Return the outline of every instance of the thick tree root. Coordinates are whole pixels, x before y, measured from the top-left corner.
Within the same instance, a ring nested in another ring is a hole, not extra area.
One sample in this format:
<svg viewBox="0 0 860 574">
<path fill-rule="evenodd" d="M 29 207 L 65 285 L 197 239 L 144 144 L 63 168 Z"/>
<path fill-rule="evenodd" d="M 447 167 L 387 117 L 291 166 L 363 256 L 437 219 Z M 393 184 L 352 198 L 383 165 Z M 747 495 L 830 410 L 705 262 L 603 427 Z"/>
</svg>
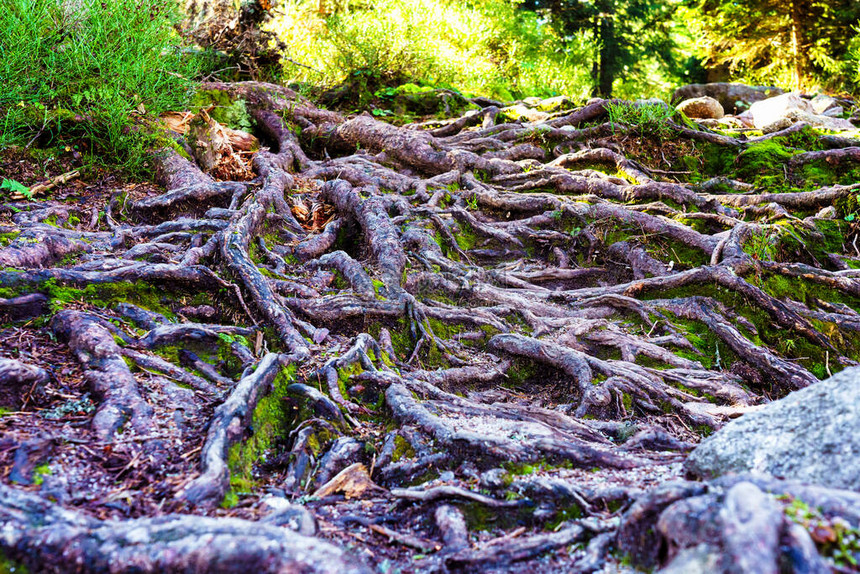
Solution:
<svg viewBox="0 0 860 574">
<path fill-rule="evenodd" d="M 203 86 L 219 98 L 242 102 L 265 148 L 253 155 L 250 181 L 218 181 L 170 149 L 156 159 L 163 194 L 114 194 L 94 217 L 60 201 L 3 203 L 0 316 L 16 324 L 0 333 L 2 349 L 21 347 L 18 355 L 0 358 L 0 407 L 16 410 L 1 418 L 0 468 L 10 468 L 9 479 L 35 492 L 0 483 L 0 552 L 39 571 L 167 571 L 362 572 L 396 565 L 404 571 L 599 571 L 626 555 L 637 566 L 683 573 L 702 563 L 713 572 L 822 572 L 834 565 L 833 549 L 791 516 L 790 498 L 818 508 L 824 520 L 860 524 L 856 495 L 757 477 L 732 477 L 707 483 L 680 481 L 685 454 L 728 419 L 860 361 L 860 249 L 853 202 L 860 184 L 835 176 L 818 190 L 797 181 L 812 166 L 857 164 L 856 141 L 822 136 L 817 151 L 793 154 L 782 167 L 786 193 L 766 192 L 743 162 L 763 141 L 806 137 L 802 126 L 750 139 L 668 123 L 675 136 L 664 141 L 644 136 L 640 127 L 610 123 L 605 99 L 534 122 L 497 123 L 504 115 L 495 103 L 460 118 L 396 127 L 366 115 L 349 117 L 317 107 L 285 87 L 249 82 Z M 274 525 L 289 525 L 356 549 L 353 554 Z M 714 159 L 744 153 L 727 174 L 707 171 Z M 61 477 L 93 475 L 86 497 Z"/>
<path fill-rule="evenodd" d="M 327 543 L 301 535 L 288 529 L 232 518 L 212 518 L 183 515 L 173 515 L 125 521 L 100 521 L 79 513 L 63 509 L 40 497 L 0 484 L 0 518 L 4 525 L 3 549 L 7 558 L 18 560 L 33 571 L 52 573 L 86 572 L 99 573 L 126 571 L 178 573 L 183 572 L 209 572 L 240 573 L 249 571 L 272 573 L 300 572 L 319 573 L 362 573 L 370 571 L 347 558 L 342 551 Z"/>
</svg>

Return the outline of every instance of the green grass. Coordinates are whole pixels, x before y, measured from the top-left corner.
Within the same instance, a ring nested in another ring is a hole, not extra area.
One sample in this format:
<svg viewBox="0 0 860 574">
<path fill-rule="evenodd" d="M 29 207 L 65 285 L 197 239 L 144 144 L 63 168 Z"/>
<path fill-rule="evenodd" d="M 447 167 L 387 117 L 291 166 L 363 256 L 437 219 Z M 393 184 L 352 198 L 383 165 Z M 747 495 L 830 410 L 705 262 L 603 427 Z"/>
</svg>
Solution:
<svg viewBox="0 0 860 574">
<path fill-rule="evenodd" d="M 12 145 L 25 145 L 38 139 L 38 145 L 57 145 L 72 141 L 82 143 L 81 149 L 91 157 L 106 157 L 132 170 L 144 168 L 148 152 L 154 141 L 153 119 L 158 113 L 172 109 L 182 109 L 193 88 L 192 78 L 197 70 L 197 61 L 183 55 L 180 38 L 172 27 L 179 15 L 174 0 L 7 0 L 0 12 L 0 89 L 0 148 Z"/>
<path fill-rule="evenodd" d="M 614 124 L 624 124 L 634 127 L 642 136 L 651 135 L 663 140 L 675 135 L 675 130 L 666 123 L 673 118 L 675 113 L 673 108 L 667 104 L 651 103 L 607 102 L 606 107 L 610 122 Z"/>
</svg>

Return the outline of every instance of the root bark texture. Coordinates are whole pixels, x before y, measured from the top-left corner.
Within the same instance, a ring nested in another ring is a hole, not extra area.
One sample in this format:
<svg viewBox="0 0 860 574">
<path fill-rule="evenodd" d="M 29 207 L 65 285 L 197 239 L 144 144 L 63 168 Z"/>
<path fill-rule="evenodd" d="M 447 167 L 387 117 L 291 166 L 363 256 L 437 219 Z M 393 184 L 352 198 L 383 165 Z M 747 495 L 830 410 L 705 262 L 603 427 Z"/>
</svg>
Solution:
<svg viewBox="0 0 860 574">
<path fill-rule="evenodd" d="M 608 122 L 605 100 L 551 115 L 546 121 L 504 123 L 496 105 L 444 123 L 395 126 L 366 115 L 349 117 L 317 107 L 285 87 L 248 82 L 204 87 L 246 107 L 265 147 L 254 156 L 250 181 L 217 181 L 171 149 L 158 154 L 161 194 L 112 198 L 91 226 L 74 225 L 70 205 L 54 200 L 2 203 L 10 239 L 0 249 L 0 314 L 22 332 L 52 345 L 51 367 L 39 354 L 0 358 L 0 407 L 15 411 L 3 420 L 0 461 L 25 482 L 0 484 L 0 557 L 44 572 L 367 572 L 397 564 L 404 572 L 549 569 L 594 572 L 625 557 L 639 567 L 681 568 L 690 560 L 704 560 L 721 572 L 823 572 L 837 564 L 828 544 L 785 512 L 792 499 L 818 506 L 826 523 L 858 528 L 857 495 L 751 476 L 704 483 L 683 481 L 681 466 L 688 450 L 734 415 L 808 385 L 860 360 L 860 252 L 851 204 L 859 184 L 834 179 L 819 186 L 796 183 L 811 165 L 857 163 L 857 148 L 822 139 L 824 150 L 794 154 L 781 174 L 796 185 L 782 193 L 766 192 L 744 162 L 762 142 L 671 125 L 672 143 Z M 738 157 L 734 173 L 709 173 L 705 167 L 728 154 Z M 698 172 L 673 168 L 665 153 L 691 156 Z M 800 127 L 767 139 L 797 137 Z"/>
</svg>

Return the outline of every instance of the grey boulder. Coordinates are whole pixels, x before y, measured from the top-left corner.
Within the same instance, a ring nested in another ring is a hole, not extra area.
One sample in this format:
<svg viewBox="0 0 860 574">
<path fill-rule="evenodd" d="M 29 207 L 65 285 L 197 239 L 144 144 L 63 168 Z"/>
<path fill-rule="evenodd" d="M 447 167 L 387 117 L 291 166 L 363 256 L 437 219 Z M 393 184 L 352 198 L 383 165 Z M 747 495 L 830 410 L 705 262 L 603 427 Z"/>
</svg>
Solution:
<svg viewBox="0 0 860 574">
<path fill-rule="evenodd" d="M 797 110 L 809 114 L 814 114 L 814 110 L 809 101 L 804 99 L 796 92 L 792 92 L 757 102 L 752 104 L 749 111 L 752 114 L 755 126 L 760 129 L 786 117 L 790 111 Z"/>
<path fill-rule="evenodd" d="M 736 83 L 721 83 L 693 84 L 680 87 L 673 94 L 672 101 L 679 101 L 706 96 L 713 98 L 719 101 L 726 113 L 734 113 L 742 111 L 755 102 L 784 93 L 781 89 L 771 86 L 752 86 Z"/>
<path fill-rule="evenodd" d="M 746 414 L 731 422 L 699 445 L 691 454 L 685 464 L 686 471 L 696 476 L 708 479 L 731 473 L 753 472 L 835 488 L 860 491 L 860 368 L 849 368 L 828 379 L 792 393 L 783 399 L 770 403 L 760 410 Z"/>
<path fill-rule="evenodd" d="M 831 117 L 817 113 L 811 101 L 802 98 L 796 91 L 757 102 L 752 105 L 749 111 L 752 116 L 754 125 L 765 133 L 769 133 L 786 128 L 797 122 L 804 122 L 814 127 L 835 130 L 846 130 L 853 129 L 853 125 L 847 120 Z"/>
</svg>

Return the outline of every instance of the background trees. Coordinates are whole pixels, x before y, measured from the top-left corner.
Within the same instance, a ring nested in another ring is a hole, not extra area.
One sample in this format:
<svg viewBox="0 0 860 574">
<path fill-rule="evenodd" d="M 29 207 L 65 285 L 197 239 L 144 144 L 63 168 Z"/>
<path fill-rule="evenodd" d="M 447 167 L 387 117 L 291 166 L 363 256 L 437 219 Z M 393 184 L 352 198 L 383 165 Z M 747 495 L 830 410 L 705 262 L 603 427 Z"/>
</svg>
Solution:
<svg viewBox="0 0 860 574">
<path fill-rule="evenodd" d="M 833 88 L 849 86 L 856 78 L 856 61 L 852 61 L 851 51 L 856 45 L 856 27 L 860 21 L 860 4 L 854 0 L 699 0 L 694 3 L 699 15 L 695 23 L 704 34 L 705 42 L 703 48 L 709 65 L 727 65 L 731 74 L 788 86 L 796 89 L 813 87 L 817 83 Z"/>
<path fill-rule="evenodd" d="M 700 79 L 702 71 L 689 49 L 692 45 L 691 39 L 685 32 L 685 22 L 678 18 L 680 10 L 684 10 L 681 0 L 530 0 L 523 6 L 542 12 L 563 37 L 570 38 L 584 31 L 595 46 L 591 71 L 592 95 L 611 96 L 617 81 L 640 86 L 649 83 L 684 78 L 689 81 Z"/>
</svg>

